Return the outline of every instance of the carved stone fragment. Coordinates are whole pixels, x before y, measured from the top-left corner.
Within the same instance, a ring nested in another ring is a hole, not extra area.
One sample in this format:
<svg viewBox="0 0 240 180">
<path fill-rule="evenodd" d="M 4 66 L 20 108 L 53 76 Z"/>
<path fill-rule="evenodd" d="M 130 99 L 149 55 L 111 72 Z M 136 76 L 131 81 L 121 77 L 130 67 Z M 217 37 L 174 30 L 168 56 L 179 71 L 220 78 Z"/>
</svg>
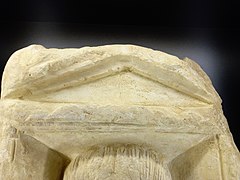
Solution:
<svg viewBox="0 0 240 180">
<path fill-rule="evenodd" d="M 172 55 L 142 47 L 130 45 L 111 45 L 95 47 L 86 47 L 78 49 L 47 49 L 39 45 L 32 45 L 16 52 L 11 56 L 5 68 L 2 79 L 0 109 L 0 180 L 95 180 L 126 180 L 130 179 L 143 180 L 240 180 L 240 154 L 235 145 L 226 120 L 223 114 L 220 98 L 213 87 L 209 78 L 197 63 L 187 58 L 182 60 Z"/>
</svg>

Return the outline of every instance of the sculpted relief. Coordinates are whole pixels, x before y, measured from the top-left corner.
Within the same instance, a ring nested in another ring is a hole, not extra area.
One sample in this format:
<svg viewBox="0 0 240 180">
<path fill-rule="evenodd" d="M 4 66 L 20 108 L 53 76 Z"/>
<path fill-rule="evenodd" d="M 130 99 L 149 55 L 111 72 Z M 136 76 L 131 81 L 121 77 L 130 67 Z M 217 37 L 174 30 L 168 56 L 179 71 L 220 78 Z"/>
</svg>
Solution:
<svg viewBox="0 0 240 180">
<path fill-rule="evenodd" d="M 16 52 L 11 56 L 4 70 L 1 89 L 0 113 L 0 180 L 7 180 L 136 180 L 240 180 L 240 154 L 235 145 L 222 110 L 221 101 L 209 78 L 197 63 L 187 58 L 182 60 L 172 55 L 142 47 L 130 45 L 111 45 L 95 47 L 86 47 L 78 49 L 47 49 L 39 45 L 32 45 Z"/>
</svg>

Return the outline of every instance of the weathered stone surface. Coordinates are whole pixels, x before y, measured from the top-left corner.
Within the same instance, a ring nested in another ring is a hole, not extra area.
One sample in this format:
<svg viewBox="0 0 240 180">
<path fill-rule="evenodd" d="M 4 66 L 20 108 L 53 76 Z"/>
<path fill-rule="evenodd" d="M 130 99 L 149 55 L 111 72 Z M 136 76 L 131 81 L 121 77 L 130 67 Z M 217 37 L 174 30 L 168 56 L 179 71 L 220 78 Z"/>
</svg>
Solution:
<svg viewBox="0 0 240 180">
<path fill-rule="evenodd" d="M 7 179 L 11 180 L 20 179 L 62 179 L 66 180 L 83 179 L 126 179 L 203 180 L 240 180 L 240 157 L 239 152 L 234 143 L 221 107 L 221 100 L 212 85 L 211 81 L 201 68 L 193 61 L 187 58 L 183 60 L 165 53 L 133 45 L 113 45 L 94 47 L 86 47 L 79 49 L 47 49 L 38 45 L 33 45 L 15 52 L 10 58 L 3 73 L 0 107 L 0 179 Z"/>
</svg>

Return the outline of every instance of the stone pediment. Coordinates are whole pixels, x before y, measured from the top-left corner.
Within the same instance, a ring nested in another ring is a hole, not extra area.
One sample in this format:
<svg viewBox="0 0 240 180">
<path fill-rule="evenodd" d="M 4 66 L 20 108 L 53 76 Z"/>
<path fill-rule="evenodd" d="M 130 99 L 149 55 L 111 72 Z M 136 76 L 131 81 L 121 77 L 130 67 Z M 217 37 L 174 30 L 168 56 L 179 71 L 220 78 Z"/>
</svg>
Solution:
<svg viewBox="0 0 240 180">
<path fill-rule="evenodd" d="M 73 89 L 83 91 L 88 85 L 92 86 L 109 81 L 105 88 L 119 85 L 126 86 L 130 93 L 134 93 L 134 84 L 146 92 L 138 96 L 137 94 L 133 96 L 140 99 L 132 100 L 128 99 L 126 94 L 126 101 L 134 101 L 131 103 L 140 103 L 137 101 L 148 97 L 153 98 L 151 87 L 157 89 L 158 92 L 162 91 L 166 93 L 165 97 L 169 95 L 169 98 L 174 98 L 172 92 L 184 94 L 184 98 L 193 99 L 201 101 L 197 103 L 219 104 L 222 102 L 212 86 L 211 82 L 207 76 L 198 65 L 189 59 L 181 60 L 174 56 L 166 54 L 162 52 L 136 46 L 128 46 L 114 45 L 112 46 L 104 46 L 96 48 L 66 49 L 68 50 L 46 49 L 41 46 L 31 46 L 23 49 L 12 55 L 6 67 L 3 77 L 2 98 L 36 99 L 39 95 L 40 99 L 45 96 L 57 101 L 56 97 L 60 98 L 56 93 L 66 93 L 68 89 L 72 93 Z M 140 76 L 144 80 L 137 84 L 135 82 Z M 118 81 L 118 78 L 125 78 L 126 83 Z M 121 92 L 121 86 L 116 92 L 118 97 Z M 16 71 L 8 73 L 12 66 Z M 104 93 L 104 86 L 100 91 L 95 93 Z M 134 79 L 133 84 L 129 84 L 130 79 Z M 161 105 L 160 101 L 151 103 Z M 160 97 L 155 96 L 156 100 L 160 100 Z M 71 94 L 66 95 L 71 99 Z M 124 103 L 124 95 L 121 98 Z M 115 92 L 109 91 L 110 95 Z M 156 85 L 159 84 L 159 90 Z M 142 82 L 146 83 L 141 85 Z"/>
<path fill-rule="evenodd" d="M 127 45 L 114 45 L 95 47 L 86 47 L 79 49 L 47 49 L 41 46 L 33 45 L 18 51 L 10 57 L 3 74 L 0 107 L 0 179 L 62 179 L 66 180 L 83 179 L 160 179 L 169 180 L 192 179 L 239 179 L 239 152 L 235 146 L 225 118 L 221 108 L 221 99 L 215 91 L 209 78 L 197 64 L 187 58 L 183 60 L 165 53 L 137 46 Z"/>
<path fill-rule="evenodd" d="M 188 95 L 173 88 L 167 86 L 148 78 L 135 73 L 123 71 L 115 74 L 104 77 L 79 85 L 62 89 L 46 94 L 41 93 L 36 95 L 31 95 L 24 98 L 35 101 L 53 102 L 76 103 L 96 105 L 128 105 L 151 106 L 173 106 L 196 107 L 209 105 L 209 104 L 193 96 Z"/>
</svg>

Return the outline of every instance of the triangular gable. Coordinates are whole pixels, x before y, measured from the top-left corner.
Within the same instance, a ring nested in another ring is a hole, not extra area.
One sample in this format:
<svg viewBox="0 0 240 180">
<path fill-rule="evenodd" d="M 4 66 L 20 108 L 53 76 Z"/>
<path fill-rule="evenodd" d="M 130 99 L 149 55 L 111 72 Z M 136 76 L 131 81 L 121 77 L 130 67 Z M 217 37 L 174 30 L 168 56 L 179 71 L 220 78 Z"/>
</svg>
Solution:
<svg viewBox="0 0 240 180">
<path fill-rule="evenodd" d="M 162 52 L 136 46 L 128 45 L 108 45 L 110 46 L 91 47 L 87 47 L 79 49 L 66 49 L 62 50 L 52 49 L 46 49 L 41 46 L 30 46 L 15 53 L 10 59 L 5 69 L 2 84 L 2 98 L 16 98 L 27 99 L 31 96 L 43 96 L 67 88 L 80 86 L 89 82 L 98 80 L 117 73 L 128 71 L 144 77 L 168 87 L 206 103 L 213 104 L 222 102 L 212 86 L 211 82 L 201 68 L 189 60 L 183 61 L 175 57 Z M 13 68 L 16 71 L 10 72 Z"/>
<path fill-rule="evenodd" d="M 36 101 L 53 102 L 59 102 L 80 103 L 84 104 L 115 105 L 130 105 L 153 106 L 189 106 L 193 107 L 206 105 L 206 103 L 194 98 L 174 89 L 168 87 L 162 84 L 147 78 L 131 72 L 122 72 L 117 74 L 103 78 L 78 86 L 70 87 L 50 93 L 42 95 L 36 95 L 25 97 L 28 99 Z"/>
</svg>

